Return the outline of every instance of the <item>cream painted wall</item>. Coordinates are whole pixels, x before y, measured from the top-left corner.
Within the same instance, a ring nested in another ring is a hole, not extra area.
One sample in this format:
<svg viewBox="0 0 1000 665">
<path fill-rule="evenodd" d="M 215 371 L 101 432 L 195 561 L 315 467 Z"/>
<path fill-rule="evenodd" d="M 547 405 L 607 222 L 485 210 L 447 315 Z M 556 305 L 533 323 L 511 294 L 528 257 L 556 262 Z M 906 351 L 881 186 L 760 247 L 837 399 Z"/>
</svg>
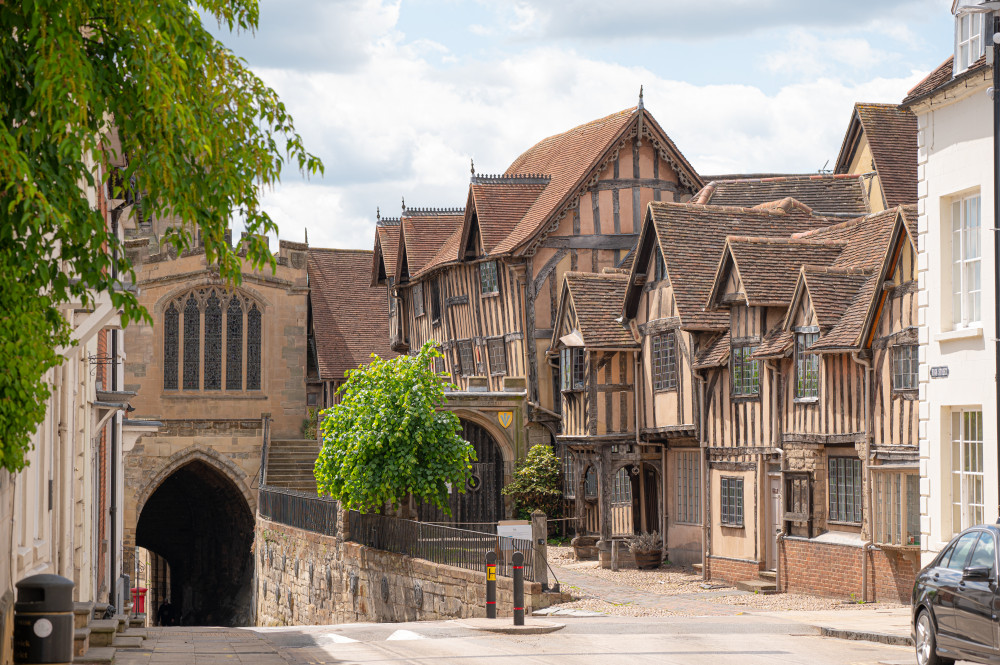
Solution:
<svg viewBox="0 0 1000 665">
<path fill-rule="evenodd" d="M 918 310 L 920 349 L 920 414 L 919 437 L 921 482 L 920 493 L 922 562 L 927 563 L 952 536 L 951 432 L 950 413 L 959 406 L 983 409 L 984 446 L 984 521 L 993 523 L 998 517 L 998 478 L 994 326 L 994 287 L 993 216 L 992 153 L 993 147 L 991 103 L 986 93 L 990 72 L 954 90 L 941 94 L 912 107 L 918 118 L 918 183 L 919 207 L 918 274 L 919 289 Z M 978 190 L 981 198 L 981 324 L 957 330 L 951 316 L 951 226 L 950 201 L 953 196 Z M 948 378 L 930 378 L 930 367 L 948 367 Z"/>
</svg>

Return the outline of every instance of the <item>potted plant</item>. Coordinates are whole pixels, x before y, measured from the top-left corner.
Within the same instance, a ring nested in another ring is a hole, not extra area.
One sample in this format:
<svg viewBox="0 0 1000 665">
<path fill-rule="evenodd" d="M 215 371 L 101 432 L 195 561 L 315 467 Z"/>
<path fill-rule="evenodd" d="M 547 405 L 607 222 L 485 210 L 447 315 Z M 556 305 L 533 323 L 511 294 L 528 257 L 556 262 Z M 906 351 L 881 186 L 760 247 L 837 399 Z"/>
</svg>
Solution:
<svg viewBox="0 0 1000 665">
<path fill-rule="evenodd" d="M 629 550 L 634 556 L 637 568 L 642 569 L 650 569 L 659 567 L 663 560 L 663 545 L 659 532 L 644 532 L 632 536 L 627 539 L 627 545 Z"/>
</svg>

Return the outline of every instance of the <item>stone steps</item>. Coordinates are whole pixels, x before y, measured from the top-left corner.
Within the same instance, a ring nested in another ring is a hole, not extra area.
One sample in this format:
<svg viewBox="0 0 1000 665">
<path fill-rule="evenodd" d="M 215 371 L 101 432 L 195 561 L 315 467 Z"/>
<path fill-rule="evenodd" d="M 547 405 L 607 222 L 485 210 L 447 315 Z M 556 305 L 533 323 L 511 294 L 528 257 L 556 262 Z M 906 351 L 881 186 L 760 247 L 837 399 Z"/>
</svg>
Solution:
<svg viewBox="0 0 1000 665">
<path fill-rule="evenodd" d="M 89 626 L 90 632 L 90 644 L 94 646 L 112 646 L 115 635 L 118 633 L 118 623 L 117 619 L 102 619 L 92 621 Z"/>
<path fill-rule="evenodd" d="M 772 594 L 777 593 L 776 584 L 766 580 L 758 579 L 756 580 L 750 580 L 738 581 L 735 585 L 737 589 L 754 593 L 767 594 Z"/>
<path fill-rule="evenodd" d="M 317 492 L 313 470 L 320 448 L 320 442 L 309 440 L 272 440 L 269 444 L 266 474 L 267 485 L 311 493 Z"/>
<path fill-rule="evenodd" d="M 84 654 L 78 657 L 74 655 L 73 663 L 82 663 L 90 665 L 108 665 L 114 663 L 116 652 L 115 647 L 92 647 Z"/>
</svg>

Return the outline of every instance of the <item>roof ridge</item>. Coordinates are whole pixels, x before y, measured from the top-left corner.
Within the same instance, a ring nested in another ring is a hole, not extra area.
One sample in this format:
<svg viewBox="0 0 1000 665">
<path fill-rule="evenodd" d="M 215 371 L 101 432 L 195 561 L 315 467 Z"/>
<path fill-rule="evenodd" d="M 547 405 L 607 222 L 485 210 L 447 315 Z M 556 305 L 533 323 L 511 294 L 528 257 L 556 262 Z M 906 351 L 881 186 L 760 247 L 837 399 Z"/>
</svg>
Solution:
<svg viewBox="0 0 1000 665">
<path fill-rule="evenodd" d="M 718 183 L 755 182 L 780 182 L 794 180 L 822 180 L 855 179 L 861 176 L 857 174 L 812 173 L 805 174 L 793 174 L 777 176 L 772 176 L 760 178 L 736 178 L 715 180 L 710 182 L 706 186 Z"/>
<path fill-rule="evenodd" d="M 551 175 L 543 174 L 534 174 L 529 173 L 525 174 L 475 174 L 471 176 L 470 180 L 472 184 L 547 184 L 551 181 Z"/>
<path fill-rule="evenodd" d="M 770 244 L 808 245 L 819 246 L 840 247 L 849 245 L 847 241 L 833 240 L 813 240 L 810 238 L 799 238 L 794 235 L 786 237 L 752 236 L 746 236 L 730 235 L 726 237 L 727 242 L 733 242 L 764 245 Z"/>
<path fill-rule="evenodd" d="M 879 211 L 856 217 L 828 226 L 792 234 L 792 238 L 806 238 L 810 236 L 831 231 L 844 229 L 859 225 L 864 222 L 889 213 L 898 213 L 903 206 L 899 205 Z"/>
<path fill-rule="evenodd" d="M 398 226 L 401 222 L 401 218 L 397 217 L 381 217 L 377 220 L 376 227 L 394 226 Z"/>
<path fill-rule="evenodd" d="M 354 253 L 364 253 L 373 254 L 375 250 L 347 248 L 331 248 L 313 247 L 309 247 L 309 252 L 325 252 L 329 253 L 338 252 L 345 253 L 349 252 Z"/>
<path fill-rule="evenodd" d="M 448 215 L 464 215 L 465 211 L 465 207 L 439 208 L 428 207 L 424 208 L 407 208 L 404 212 L 403 217 L 425 216 Z"/>
<path fill-rule="evenodd" d="M 869 276 L 874 274 L 874 269 L 857 266 L 820 266 L 812 264 L 803 264 L 801 267 L 803 271 L 818 273 L 836 274 L 846 276 L 856 275 L 857 276 Z"/>
<path fill-rule="evenodd" d="M 564 273 L 566 278 L 579 279 L 577 278 L 588 279 L 606 279 L 610 278 L 615 279 L 619 279 L 623 277 L 627 278 L 628 274 L 624 272 L 613 272 L 609 273 L 597 272 L 575 271 L 568 271 Z"/>
</svg>

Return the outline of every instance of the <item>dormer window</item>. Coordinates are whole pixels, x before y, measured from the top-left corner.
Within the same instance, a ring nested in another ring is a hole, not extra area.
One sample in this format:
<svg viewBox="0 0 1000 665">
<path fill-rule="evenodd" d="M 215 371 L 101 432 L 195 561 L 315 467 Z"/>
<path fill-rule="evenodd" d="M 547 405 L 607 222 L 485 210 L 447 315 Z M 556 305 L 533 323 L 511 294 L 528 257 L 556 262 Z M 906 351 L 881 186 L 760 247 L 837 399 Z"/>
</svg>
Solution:
<svg viewBox="0 0 1000 665">
<path fill-rule="evenodd" d="M 958 15 L 956 19 L 956 34 L 955 67 L 954 71 L 956 75 L 968 69 L 984 52 L 983 28 L 985 14 L 979 13 L 966 12 Z"/>
</svg>

